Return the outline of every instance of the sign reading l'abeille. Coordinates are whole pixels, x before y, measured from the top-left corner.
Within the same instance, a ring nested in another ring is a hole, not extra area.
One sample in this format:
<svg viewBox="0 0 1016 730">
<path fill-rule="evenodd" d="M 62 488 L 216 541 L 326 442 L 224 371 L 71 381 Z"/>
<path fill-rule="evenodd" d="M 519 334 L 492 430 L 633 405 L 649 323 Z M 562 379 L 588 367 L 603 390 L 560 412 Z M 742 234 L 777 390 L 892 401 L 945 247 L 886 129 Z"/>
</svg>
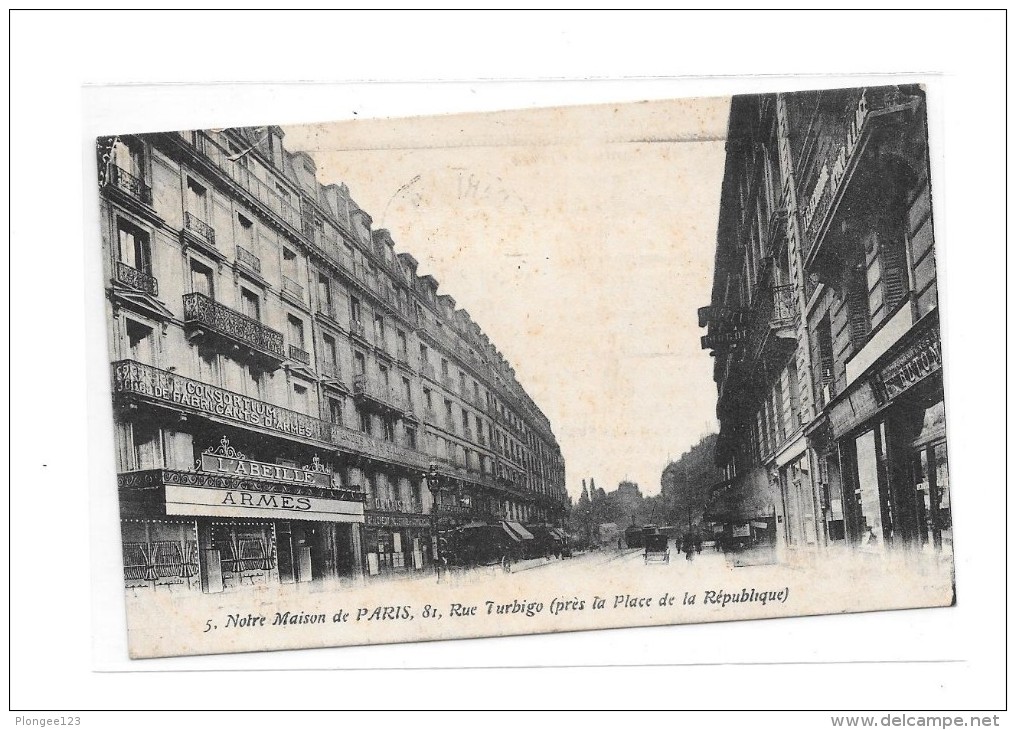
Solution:
<svg viewBox="0 0 1016 730">
<path fill-rule="evenodd" d="M 316 457 L 313 464 L 309 467 L 299 468 L 256 461 L 248 459 L 240 452 L 229 446 L 228 440 L 224 438 L 219 447 L 206 449 L 201 456 L 201 467 L 203 471 L 240 478 L 252 478 L 291 483 L 331 487 L 331 474 L 320 465 Z"/>
</svg>

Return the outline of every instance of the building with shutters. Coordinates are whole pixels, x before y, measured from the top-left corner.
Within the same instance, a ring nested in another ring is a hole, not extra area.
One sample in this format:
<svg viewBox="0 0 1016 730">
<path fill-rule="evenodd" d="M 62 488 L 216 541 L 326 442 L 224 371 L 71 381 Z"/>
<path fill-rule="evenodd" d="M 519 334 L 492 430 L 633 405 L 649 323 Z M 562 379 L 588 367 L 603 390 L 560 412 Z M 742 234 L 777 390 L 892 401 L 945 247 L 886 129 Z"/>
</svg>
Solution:
<svg viewBox="0 0 1016 730">
<path fill-rule="evenodd" d="M 134 591 L 186 588 L 214 592 L 250 585 L 311 581 L 344 582 L 423 571 L 435 561 L 438 530 L 467 520 L 560 525 L 567 504 L 563 460 L 549 421 L 517 381 L 511 366 L 467 313 L 405 252 L 351 199 L 347 186 L 319 183 L 311 156 L 286 150 L 279 127 L 119 136 L 99 140 L 97 155 L 126 585 Z M 441 489 L 432 491 L 425 479 L 433 464 L 441 475 Z"/>
<path fill-rule="evenodd" d="M 726 478 L 713 489 L 708 515 L 736 546 L 771 544 L 785 560 L 846 546 L 873 553 L 899 547 L 951 556 L 951 515 L 924 91 L 916 86 L 881 87 L 733 97 L 730 114 L 711 304 L 699 310 L 700 325 L 708 328 L 701 345 L 712 352 L 721 428 L 715 457 Z"/>
</svg>

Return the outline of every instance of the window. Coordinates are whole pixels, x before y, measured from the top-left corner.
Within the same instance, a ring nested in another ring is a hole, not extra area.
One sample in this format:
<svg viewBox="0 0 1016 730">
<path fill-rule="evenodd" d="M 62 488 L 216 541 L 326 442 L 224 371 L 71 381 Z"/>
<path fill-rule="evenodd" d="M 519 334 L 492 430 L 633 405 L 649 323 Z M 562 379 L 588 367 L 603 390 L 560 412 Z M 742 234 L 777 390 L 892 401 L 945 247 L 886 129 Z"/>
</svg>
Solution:
<svg viewBox="0 0 1016 730">
<path fill-rule="evenodd" d="M 288 315 L 287 319 L 288 321 L 290 343 L 302 349 L 304 348 L 304 326 L 302 320 L 292 315 Z"/>
<path fill-rule="evenodd" d="M 408 342 L 406 333 L 401 330 L 397 330 L 398 353 L 401 359 L 405 360 L 408 350 Z"/>
<path fill-rule="evenodd" d="M 350 314 L 351 322 L 357 323 L 361 323 L 361 308 L 360 301 L 355 297 L 349 297 L 350 309 Z"/>
<path fill-rule="evenodd" d="M 210 348 L 198 346 L 198 355 L 199 379 L 205 382 L 218 385 L 220 380 L 218 354 Z"/>
<path fill-rule="evenodd" d="M 432 397 L 432 392 L 430 389 L 424 388 L 423 392 L 425 401 L 425 405 L 428 410 L 432 410 L 433 406 Z"/>
<path fill-rule="evenodd" d="M 354 352 L 354 367 L 356 375 L 364 375 L 366 368 L 366 360 L 364 354 L 359 352 Z"/>
<path fill-rule="evenodd" d="M 295 282 L 298 274 L 298 270 L 297 257 L 295 253 L 287 248 L 283 248 L 283 256 L 282 267 L 283 275 Z"/>
<path fill-rule="evenodd" d="M 446 399 L 444 402 L 446 414 L 446 422 L 449 427 L 453 426 L 453 421 L 452 402 Z"/>
<path fill-rule="evenodd" d="M 309 396 L 307 387 L 297 384 L 293 384 L 293 400 L 294 408 L 300 412 L 307 413 L 309 404 Z"/>
<path fill-rule="evenodd" d="M 161 429 L 145 422 L 137 422 L 132 425 L 133 439 L 133 469 L 140 470 L 162 468 L 164 464 L 164 448 Z"/>
<path fill-rule="evenodd" d="M 441 372 L 442 376 L 447 378 L 449 374 L 449 370 L 448 361 L 442 357 L 441 364 Z"/>
<path fill-rule="evenodd" d="M 329 420 L 331 424 L 341 425 L 343 424 L 342 411 L 342 403 L 339 399 L 333 398 L 328 398 L 328 406 Z"/>
<path fill-rule="evenodd" d="M 261 369 L 253 365 L 248 365 L 246 369 L 246 373 L 245 394 L 251 397 L 259 399 L 263 398 L 265 374 Z M 303 391 L 306 392 L 306 387 Z"/>
<path fill-rule="evenodd" d="M 480 391 L 478 383 L 474 381 L 473 384 L 473 392 L 475 401 L 478 405 L 481 402 L 480 397 Z"/>
<path fill-rule="evenodd" d="M 336 343 L 334 338 L 327 334 L 323 334 L 322 339 L 322 353 L 324 373 L 334 377 L 338 375 L 336 355 Z"/>
<path fill-rule="evenodd" d="M 468 431 L 470 427 L 470 420 L 469 413 L 464 407 L 462 410 L 462 423 L 464 431 Z"/>
<path fill-rule="evenodd" d="M 203 222 L 207 222 L 208 218 L 207 203 L 207 191 L 205 187 L 188 176 L 187 181 L 186 199 L 187 211 L 198 218 Z"/>
<path fill-rule="evenodd" d="M 406 446 L 411 449 L 415 450 L 418 448 L 417 443 L 417 431 L 415 427 L 407 426 L 405 430 L 406 436 Z"/>
<path fill-rule="evenodd" d="M 118 139 L 112 149 L 113 164 L 137 179 L 142 180 L 146 178 L 145 170 L 143 145 L 138 141 L 131 139 Z"/>
<path fill-rule="evenodd" d="M 425 365 L 429 364 L 429 350 L 426 345 L 421 343 L 419 348 L 421 365 Z"/>
<path fill-rule="evenodd" d="M 237 216 L 238 223 L 239 243 L 253 253 L 255 244 L 254 225 L 252 221 L 243 215 L 238 213 Z"/>
<path fill-rule="evenodd" d="M 835 394 L 833 364 L 834 360 L 830 318 L 827 312 L 817 325 L 817 333 L 818 361 L 819 366 L 817 374 L 818 381 L 817 386 L 822 397 L 821 402 L 823 406 L 828 403 Z"/>
<path fill-rule="evenodd" d="M 257 294 L 245 288 L 241 288 L 241 306 L 243 314 L 255 320 L 260 320 L 260 300 Z"/>
<path fill-rule="evenodd" d="M 131 359 L 148 364 L 154 364 L 154 345 L 153 328 L 131 319 L 125 319 L 125 327 Z"/>
<path fill-rule="evenodd" d="M 402 378 L 403 391 L 403 395 L 406 402 L 407 407 L 412 404 L 412 393 L 411 384 L 409 379 L 405 377 Z"/>
<path fill-rule="evenodd" d="M 118 229 L 119 261 L 124 264 L 140 271 L 147 273 L 151 273 L 150 244 L 149 234 L 142 229 L 122 219 L 117 220 Z"/>
<path fill-rule="evenodd" d="M 374 319 L 376 342 L 383 346 L 385 343 L 385 334 L 384 319 L 382 315 L 376 315 Z"/>
<path fill-rule="evenodd" d="M 211 268 L 192 258 L 190 259 L 191 287 L 192 291 L 202 294 L 210 298 L 214 299 L 214 275 Z"/>
<path fill-rule="evenodd" d="M 357 409 L 360 431 L 368 435 L 371 435 L 371 420 L 369 412 Z"/>
<path fill-rule="evenodd" d="M 319 311 L 322 311 L 331 315 L 333 314 L 333 304 L 329 278 L 324 274 L 319 273 L 318 280 Z"/>
<path fill-rule="evenodd" d="M 467 394 L 466 384 L 466 380 L 464 372 L 459 371 L 459 390 L 463 395 Z"/>
<path fill-rule="evenodd" d="M 859 350 L 865 342 L 871 329 L 871 318 L 869 306 L 869 296 L 867 270 L 862 261 L 855 261 L 853 265 L 847 267 L 848 276 L 846 296 L 846 300 L 850 337 L 855 352 Z"/>
<path fill-rule="evenodd" d="M 388 418 L 382 419 L 383 431 L 383 437 L 385 441 L 394 442 L 394 424 L 392 419 Z"/>
</svg>

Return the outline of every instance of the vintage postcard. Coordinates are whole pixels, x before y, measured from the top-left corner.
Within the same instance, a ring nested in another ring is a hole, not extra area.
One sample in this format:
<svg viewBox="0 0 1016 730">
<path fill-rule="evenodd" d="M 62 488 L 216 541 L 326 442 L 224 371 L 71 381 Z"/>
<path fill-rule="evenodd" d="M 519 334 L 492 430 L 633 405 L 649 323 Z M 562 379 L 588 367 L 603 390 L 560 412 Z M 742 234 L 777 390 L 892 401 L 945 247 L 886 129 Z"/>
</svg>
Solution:
<svg viewBox="0 0 1016 730">
<path fill-rule="evenodd" d="M 249 127 L 140 133 L 116 129 L 96 141 L 99 197 L 117 480 L 123 579 L 131 657 L 140 658 L 432 640 L 942 606 L 954 603 L 952 524 L 925 89 L 915 84 L 278 127 L 268 117 Z"/>
</svg>

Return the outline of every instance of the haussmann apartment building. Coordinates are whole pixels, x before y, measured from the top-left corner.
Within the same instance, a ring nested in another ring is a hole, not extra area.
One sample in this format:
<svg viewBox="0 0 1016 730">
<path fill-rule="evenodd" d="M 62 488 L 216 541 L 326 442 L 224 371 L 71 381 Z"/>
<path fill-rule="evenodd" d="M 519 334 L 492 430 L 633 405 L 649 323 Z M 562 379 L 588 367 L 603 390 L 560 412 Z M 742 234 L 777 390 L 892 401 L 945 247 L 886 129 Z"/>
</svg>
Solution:
<svg viewBox="0 0 1016 730">
<path fill-rule="evenodd" d="M 778 560 L 808 559 L 825 551 L 850 548 L 878 554 L 895 547 L 935 555 L 951 555 L 951 513 L 926 116 L 924 91 L 916 85 L 733 97 L 730 114 L 711 304 L 699 311 L 700 325 L 708 328 L 701 345 L 713 354 L 720 432 L 716 456 L 726 478 L 712 490 L 707 516 L 732 545 L 775 545 Z"/>
<path fill-rule="evenodd" d="M 361 581 L 425 571 L 437 557 L 436 530 L 475 520 L 512 525 L 561 525 L 567 504 L 563 459 L 548 420 L 519 384 L 510 365 L 470 317 L 406 252 L 397 252 L 388 231 L 372 229 L 372 218 L 352 200 L 346 185 L 320 185 L 311 156 L 285 150 L 280 127 L 115 136 L 99 140 L 97 162 L 111 357 L 125 581 L 129 591 L 187 590 L 217 592 L 243 586 L 312 581 Z M 440 490 L 426 482 L 429 473 L 440 474 Z"/>
</svg>

